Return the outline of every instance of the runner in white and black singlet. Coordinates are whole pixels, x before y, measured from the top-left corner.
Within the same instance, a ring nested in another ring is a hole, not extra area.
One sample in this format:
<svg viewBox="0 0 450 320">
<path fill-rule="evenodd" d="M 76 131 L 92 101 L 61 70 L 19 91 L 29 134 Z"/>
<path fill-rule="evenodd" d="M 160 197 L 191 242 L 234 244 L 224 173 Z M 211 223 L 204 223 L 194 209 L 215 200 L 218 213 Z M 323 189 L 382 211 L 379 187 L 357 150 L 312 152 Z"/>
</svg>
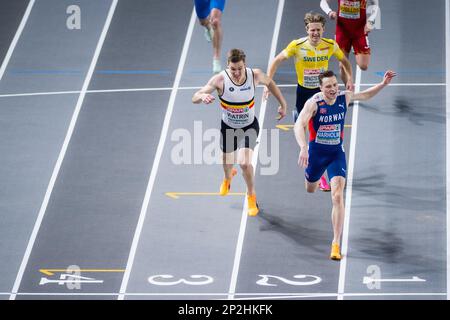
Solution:
<svg viewBox="0 0 450 320">
<path fill-rule="evenodd" d="M 245 64 L 245 53 L 239 49 L 232 49 L 228 54 L 228 68 L 210 79 L 206 85 L 194 94 L 192 102 L 209 104 L 216 100 L 212 93 L 217 90 L 222 111 L 221 132 L 221 148 L 223 152 L 223 159 L 224 177 L 220 189 L 220 195 L 227 195 L 230 188 L 231 179 L 238 171 L 234 168 L 235 160 L 235 151 L 237 150 L 237 162 L 241 168 L 247 187 L 248 214 L 255 217 L 259 211 L 256 199 L 252 161 L 253 152 L 259 131 L 259 125 L 255 113 L 254 104 L 255 86 L 259 84 L 265 84 L 281 105 L 278 108 L 279 120 L 285 116 L 287 109 L 286 102 L 275 82 L 269 78 L 259 69 L 247 68 Z"/>
</svg>

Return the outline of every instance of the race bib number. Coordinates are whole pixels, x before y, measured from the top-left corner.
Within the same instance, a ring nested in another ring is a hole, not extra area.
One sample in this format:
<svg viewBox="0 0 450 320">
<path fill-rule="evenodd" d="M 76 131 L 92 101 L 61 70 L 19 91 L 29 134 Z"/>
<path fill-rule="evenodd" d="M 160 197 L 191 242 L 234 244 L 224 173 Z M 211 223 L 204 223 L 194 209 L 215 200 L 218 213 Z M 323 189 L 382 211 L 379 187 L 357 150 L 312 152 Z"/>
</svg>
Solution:
<svg viewBox="0 0 450 320">
<path fill-rule="evenodd" d="M 321 72 L 321 69 L 304 69 L 303 82 L 303 86 L 306 87 L 311 88 L 315 88 L 319 87 L 319 78 L 318 78 Z"/>
<path fill-rule="evenodd" d="M 316 137 L 315 142 L 319 144 L 332 145 L 337 145 L 340 143 L 341 125 L 339 124 L 334 124 L 330 125 L 321 125 L 318 130 L 317 133 Z"/>
<path fill-rule="evenodd" d="M 340 5 L 339 16 L 343 18 L 350 19 L 359 19 L 360 17 L 360 9 L 361 5 L 360 1 L 351 1 L 345 0 L 340 3 Z"/>
</svg>

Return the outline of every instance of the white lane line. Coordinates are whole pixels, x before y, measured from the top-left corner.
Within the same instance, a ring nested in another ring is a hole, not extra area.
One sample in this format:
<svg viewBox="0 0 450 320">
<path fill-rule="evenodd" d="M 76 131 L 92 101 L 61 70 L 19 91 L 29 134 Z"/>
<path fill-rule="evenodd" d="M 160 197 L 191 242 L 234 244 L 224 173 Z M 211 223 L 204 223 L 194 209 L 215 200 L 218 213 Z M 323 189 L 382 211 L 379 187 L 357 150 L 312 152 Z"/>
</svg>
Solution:
<svg viewBox="0 0 450 320">
<path fill-rule="evenodd" d="M 450 0 L 445 0 L 445 24 L 446 32 L 445 30 L 446 46 L 446 202 L 447 206 L 446 210 L 447 226 L 446 224 L 447 240 L 447 244 L 446 248 L 447 252 L 447 300 L 450 300 L 450 118 L 449 120 L 450 114 L 450 39 L 449 41 L 450 33 Z"/>
<path fill-rule="evenodd" d="M 6 55 L 0 68 L 0 81 L 2 80 L 4 73 L 12 55 L 19 39 L 26 24 L 30 14 L 33 6 L 35 2 L 35 0 L 30 0 L 30 1 L 25 12 L 20 24 L 12 41 Z"/>
<path fill-rule="evenodd" d="M 326 293 L 320 293 L 316 294 L 306 294 L 296 295 L 292 294 L 286 295 L 279 295 L 261 296 L 251 297 L 235 298 L 235 300 L 245 301 L 258 300 L 263 300 L 284 299 L 291 299 L 310 298 L 331 297 L 335 297 L 338 295 L 335 293 L 328 294 Z"/>
<path fill-rule="evenodd" d="M 92 90 L 87 90 L 86 92 L 87 94 L 104 93 L 110 93 L 133 92 L 138 92 L 161 91 L 170 91 L 174 88 L 170 87 L 162 87 L 158 88 L 138 88 L 118 89 L 114 89 Z M 22 97 L 33 96 L 58 95 L 71 94 L 78 94 L 81 92 L 78 90 L 71 91 L 67 91 L 45 92 L 27 93 L 5 94 L 1 94 L 0 97 L 1 98 Z M 197 90 L 201 87 L 185 87 L 183 88 L 179 88 L 179 90 Z"/>
<path fill-rule="evenodd" d="M 233 299 L 235 292 L 236 288 L 241 256 L 245 234 L 247 219 L 247 200 L 245 196 L 244 205 L 242 215 L 235 255 L 229 290 L 228 299 Z M 285 0 L 279 0 L 278 5 L 274 29 L 269 57 L 268 65 L 267 70 L 275 56 L 279 33 L 284 5 Z M 259 142 L 261 138 L 261 134 L 264 122 L 267 100 L 262 99 L 259 116 L 258 118 L 261 130 L 257 139 Z M 260 144 L 257 144 L 254 151 L 252 160 L 252 164 L 254 169 L 254 174 L 256 171 L 257 162 L 259 149 Z"/>
<path fill-rule="evenodd" d="M 63 144 L 57 160 L 41 206 L 31 235 L 15 281 L 10 298 L 10 300 L 14 300 L 19 289 L 25 269 L 26 267 L 40 227 L 47 208 L 48 203 L 51 195 L 63 161 L 74 130 L 75 125 L 79 114 L 91 79 L 108 30 L 117 4 L 118 0 L 112 0 L 112 3 L 108 13 L 106 21 L 101 34 L 92 60 L 79 97 Z"/>
<path fill-rule="evenodd" d="M 173 90 L 173 87 L 156 87 L 152 88 L 135 88 L 113 89 L 91 90 L 86 91 L 87 94 L 104 93 L 137 92 L 160 91 L 169 91 Z M 74 90 L 72 91 L 67 91 L 45 92 L 26 93 L 4 94 L 0 94 L 0 98 L 22 97 L 29 96 L 53 95 L 74 94 L 80 94 L 80 90 Z M 446 83 L 393 83 L 389 86 L 446 86 Z M 202 86 L 194 87 L 179 87 L 178 90 L 199 90 Z M 277 86 L 281 88 L 296 87 L 296 84 L 277 84 Z M 377 85 L 368 83 L 366 84 L 360 84 L 361 87 L 372 86 Z M 258 84 L 257 88 L 263 88 L 264 86 Z"/>
<path fill-rule="evenodd" d="M 397 86 L 444 86 L 447 84 L 443 83 L 392 83 L 388 85 L 393 87 Z M 377 85 L 377 83 L 368 83 L 364 84 L 359 85 L 362 87 L 369 86 L 369 87 Z"/>
<path fill-rule="evenodd" d="M 49 92 L 44 92 L 26 93 L 6 94 L 4 94 L 0 95 L 0 98 L 22 97 L 31 96 L 38 96 L 55 95 L 74 94 L 79 94 L 82 92 L 79 90 L 75 90 L 73 91 L 69 91 Z"/>
<path fill-rule="evenodd" d="M 339 295 L 335 293 L 315 293 L 310 294 L 306 293 L 302 293 L 300 294 L 292 294 L 269 296 L 260 296 L 248 298 L 237 298 L 234 300 L 253 300 L 270 299 L 268 300 L 277 299 L 287 299 L 310 298 L 314 298 L 335 297 Z M 349 293 L 347 294 L 343 294 L 343 296 L 348 297 L 365 297 L 384 296 L 407 297 L 430 296 L 445 296 L 447 293 Z"/>
<path fill-rule="evenodd" d="M 128 259 L 126 268 L 120 290 L 119 300 L 123 300 L 124 298 L 134 261 L 143 226 L 150 200 L 154 184 L 159 166 L 168 132 L 170 122 L 174 107 L 174 105 L 186 59 L 193 31 L 196 19 L 196 14 L 193 8 L 185 39 L 174 82 L 168 104 L 164 120 L 158 145 L 145 194 L 142 205 L 137 226 L 135 232 Z"/>
<path fill-rule="evenodd" d="M 355 160 L 356 143 L 359 105 L 359 101 L 355 101 L 353 107 L 352 125 L 350 142 L 349 159 L 346 191 L 345 208 L 345 214 L 343 232 L 342 236 L 341 251 L 343 257 L 340 263 L 338 290 L 338 300 L 342 300 L 344 296 L 346 270 L 347 262 L 348 242 L 349 228 L 351 205 L 352 195 L 353 175 Z M 355 88 L 355 92 L 360 92 L 361 74 L 361 70 L 357 65 Z"/>
</svg>

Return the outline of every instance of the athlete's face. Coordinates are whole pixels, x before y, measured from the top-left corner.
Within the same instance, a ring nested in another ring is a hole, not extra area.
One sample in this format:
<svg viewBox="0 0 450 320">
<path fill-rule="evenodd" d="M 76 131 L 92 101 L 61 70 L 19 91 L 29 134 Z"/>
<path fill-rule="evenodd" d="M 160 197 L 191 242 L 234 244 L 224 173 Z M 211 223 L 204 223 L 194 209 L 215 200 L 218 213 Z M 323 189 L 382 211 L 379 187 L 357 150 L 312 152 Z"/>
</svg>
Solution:
<svg viewBox="0 0 450 320">
<path fill-rule="evenodd" d="M 338 83 L 337 79 L 334 75 L 333 77 L 327 77 L 322 79 L 322 84 L 320 87 L 321 90 L 325 96 L 327 100 L 335 100 L 337 96 L 338 92 Z"/>
<path fill-rule="evenodd" d="M 317 45 L 320 41 L 324 32 L 324 28 L 322 24 L 323 23 L 309 23 L 306 28 L 307 33 L 309 38 L 310 43 L 313 45 Z"/>
<path fill-rule="evenodd" d="M 244 61 L 240 61 L 235 63 L 231 62 L 228 65 L 233 81 L 236 82 L 240 83 L 243 79 L 245 75 L 245 65 Z"/>
</svg>

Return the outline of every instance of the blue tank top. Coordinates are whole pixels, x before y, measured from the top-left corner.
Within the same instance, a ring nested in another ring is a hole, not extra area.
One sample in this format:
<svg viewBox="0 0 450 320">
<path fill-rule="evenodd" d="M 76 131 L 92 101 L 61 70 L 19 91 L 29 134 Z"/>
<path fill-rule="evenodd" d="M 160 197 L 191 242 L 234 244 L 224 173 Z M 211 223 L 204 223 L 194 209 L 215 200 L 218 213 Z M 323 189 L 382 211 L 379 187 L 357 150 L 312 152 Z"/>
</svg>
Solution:
<svg viewBox="0 0 450 320">
<path fill-rule="evenodd" d="M 345 95 L 345 91 L 340 91 L 333 105 L 329 105 L 325 102 L 323 94 L 321 92 L 314 95 L 311 99 L 316 103 L 317 109 L 315 116 L 310 119 L 309 126 L 310 137 L 309 144 L 310 149 L 318 150 L 331 151 L 329 152 L 342 150 L 342 145 L 344 133 L 345 116 L 347 111 L 347 108 Z"/>
</svg>

